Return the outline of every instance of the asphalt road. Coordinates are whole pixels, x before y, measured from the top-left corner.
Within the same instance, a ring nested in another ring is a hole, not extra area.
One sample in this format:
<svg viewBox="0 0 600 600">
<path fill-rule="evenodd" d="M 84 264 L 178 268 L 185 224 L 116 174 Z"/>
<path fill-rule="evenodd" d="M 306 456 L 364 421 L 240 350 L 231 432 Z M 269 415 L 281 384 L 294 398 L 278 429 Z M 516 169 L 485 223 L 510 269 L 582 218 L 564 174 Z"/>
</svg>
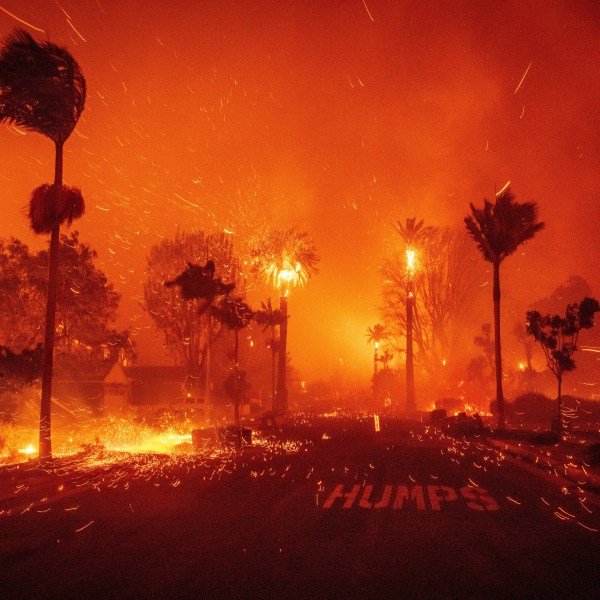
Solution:
<svg viewBox="0 0 600 600">
<path fill-rule="evenodd" d="M 435 435 L 422 426 L 381 421 L 381 432 L 375 432 L 372 419 L 329 418 L 302 422 L 236 457 L 234 453 L 202 458 L 186 456 L 176 460 L 155 456 L 62 463 L 49 474 L 24 469 L 0 470 L 0 598 L 565 598 L 597 598 L 600 594 L 600 503 L 597 496 L 503 456 L 479 438 L 456 440 Z"/>
</svg>

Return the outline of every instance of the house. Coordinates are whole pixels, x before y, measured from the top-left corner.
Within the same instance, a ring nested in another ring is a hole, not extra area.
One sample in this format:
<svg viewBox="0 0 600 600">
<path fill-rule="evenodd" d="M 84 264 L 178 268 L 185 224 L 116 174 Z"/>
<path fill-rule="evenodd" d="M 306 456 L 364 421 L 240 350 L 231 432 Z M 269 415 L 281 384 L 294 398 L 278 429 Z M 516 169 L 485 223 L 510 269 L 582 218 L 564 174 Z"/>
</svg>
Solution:
<svg viewBox="0 0 600 600">
<path fill-rule="evenodd" d="M 132 408 L 147 409 L 168 408 L 173 405 L 185 403 L 190 403 L 190 397 L 200 401 L 195 394 L 192 396 L 184 367 L 168 366 L 124 366 L 117 361 L 103 381 L 103 410 L 105 414 L 116 414 Z"/>
</svg>

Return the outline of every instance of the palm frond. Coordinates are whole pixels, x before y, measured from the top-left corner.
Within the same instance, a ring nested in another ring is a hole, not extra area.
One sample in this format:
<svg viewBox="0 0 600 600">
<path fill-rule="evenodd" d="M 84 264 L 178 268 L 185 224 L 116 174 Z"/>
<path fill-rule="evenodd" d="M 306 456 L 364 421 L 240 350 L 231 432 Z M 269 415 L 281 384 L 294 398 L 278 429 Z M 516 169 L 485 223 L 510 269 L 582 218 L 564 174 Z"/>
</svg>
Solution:
<svg viewBox="0 0 600 600">
<path fill-rule="evenodd" d="M 80 67 L 67 50 L 49 42 L 38 43 L 27 31 L 19 29 L 6 38 L 0 50 L 0 122 L 12 123 L 20 127 L 43 134 L 59 144 L 63 143 L 73 131 L 84 108 L 86 95 L 86 82 Z"/>
<path fill-rule="evenodd" d="M 424 220 L 416 221 L 416 218 L 406 218 L 406 225 L 403 225 L 401 221 L 398 221 L 395 226 L 396 229 L 402 238 L 406 245 L 411 247 L 417 245 L 426 241 L 433 231 L 434 227 L 428 226 L 424 227 Z"/>
<path fill-rule="evenodd" d="M 376 324 L 372 327 L 368 327 L 366 335 L 368 344 L 369 343 L 382 341 L 388 337 L 388 332 L 385 326 L 380 324 Z"/>
<path fill-rule="evenodd" d="M 464 220 L 468 232 L 476 243 L 485 260 L 494 263 L 499 262 L 516 251 L 519 246 L 531 238 L 544 227 L 544 223 L 537 220 L 537 204 L 530 202 L 520 203 L 516 202 L 515 196 L 508 187 L 496 200 L 495 205 L 485 198 L 483 208 L 477 208 L 471 203 L 471 213 Z"/>
<path fill-rule="evenodd" d="M 320 259 L 312 242 L 308 238 L 308 234 L 292 228 L 287 230 L 273 229 L 256 244 L 252 253 L 253 270 L 264 283 L 271 284 L 274 288 L 282 287 L 282 284 L 304 285 L 310 277 L 318 272 L 317 265 Z"/>
<path fill-rule="evenodd" d="M 81 192 L 78 188 L 53 184 L 44 184 L 33 191 L 30 198 L 29 211 L 30 226 L 36 234 L 50 234 L 55 225 L 70 224 L 85 213 L 85 203 Z"/>
</svg>

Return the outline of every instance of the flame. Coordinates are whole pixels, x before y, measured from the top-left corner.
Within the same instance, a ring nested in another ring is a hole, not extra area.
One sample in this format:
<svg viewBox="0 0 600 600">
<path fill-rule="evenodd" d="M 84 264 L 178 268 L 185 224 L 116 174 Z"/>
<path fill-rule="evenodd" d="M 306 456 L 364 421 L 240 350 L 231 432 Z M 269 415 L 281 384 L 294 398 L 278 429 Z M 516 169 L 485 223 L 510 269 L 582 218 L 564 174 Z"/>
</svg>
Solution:
<svg viewBox="0 0 600 600">
<path fill-rule="evenodd" d="M 406 249 L 407 267 L 408 271 L 412 273 L 413 271 L 414 273 L 415 265 L 415 251 L 413 248 L 409 247 Z"/>
<path fill-rule="evenodd" d="M 290 286 L 295 287 L 304 283 L 302 276 L 301 278 L 302 265 L 297 261 L 295 267 L 291 268 L 289 263 L 277 273 L 277 279 L 276 284 L 277 288 L 286 288 Z"/>
<path fill-rule="evenodd" d="M 28 444 L 28 446 L 24 449 L 19 449 L 18 452 L 20 454 L 24 454 L 28 456 L 30 456 L 37 453 L 38 451 L 32 444 Z"/>
</svg>

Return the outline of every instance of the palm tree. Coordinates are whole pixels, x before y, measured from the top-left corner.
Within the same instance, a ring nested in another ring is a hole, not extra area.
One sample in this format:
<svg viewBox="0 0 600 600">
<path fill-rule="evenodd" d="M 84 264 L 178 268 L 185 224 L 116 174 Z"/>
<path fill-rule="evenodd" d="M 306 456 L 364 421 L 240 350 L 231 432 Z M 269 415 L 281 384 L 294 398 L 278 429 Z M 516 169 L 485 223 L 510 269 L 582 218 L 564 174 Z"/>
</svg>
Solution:
<svg viewBox="0 0 600 600">
<path fill-rule="evenodd" d="M 426 241 L 433 231 L 432 227 L 424 227 L 423 219 L 417 222 L 415 218 L 407 218 L 405 227 L 399 220 L 395 228 L 401 236 L 406 246 L 407 271 L 406 324 L 406 382 L 407 388 L 406 411 L 410 413 L 416 410 L 414 378 L 413 333 L 413 324 L 415 297 L 414 278 L 416 248 L 421 244 Z"/>
<path fill-rule="evenodd" d="M 273 416 L 275 413 L 275 357 L 278 351 L 278 344 L 275 335 L 275 328 L 281 325 L 282 318 L 280 309 L 273 309 L 270 297 L 266 304 L 261 301 L 261 310 L 255 311 L 254 316 L 255 321 L 263 326 L 263 331 L 269 327 L 271 331 L 271 338 L 268 344 L 271 351 L 272 398 L 272 406 Z"/>
<path fill-rule="evenodd" d="M 213 309 L 214 315 L 219 321 L 229 329 L 234 331 L 234 363 L 233 384 L 234 406 L 234 418 L 237 431 L 237 445 L 241 448 L 242 434 L 239 411 L 241 379 L 239 365 L 239 331 L 249 325 L 253 315 L 251 308 L 245 303 L 241 297 L 237 297 L 225 296 L 220 304 Z"/>
<path fill-rule="evenodd" d="M 63 146 L 75 127 L 84 108 L 86 95 L 86 82 L 80 67 L 68 51 L 49 42 L 37 43 L 25 30 L 17 30 L 8 37 L 0 49 L 0 122 L 6 122 L 45 135 L 55 144 L 55 175 L 53 184 L 40 186 L 32 193 L 29 213 L 32 229 L 39 234 L 51 234 L 50 243 L 48 286 L 40 415 L 39 459 L 43 461 L 52 458 L 51 437 L 51 400 L 56 302 L 58 283 L 59 237 L 61 223 L 69 223 L 83 215 L 85 208 L 80 189 L 63 186 Z"/>
<path fill-rule="evenodd" d="M 280 291 L 280 309 L 281 314 L 277 392 L 277 408 L 284 413 L 287 409 L 286 367 L 287 355 L 287 299 L 290 288 L 304 285 L 312 275 L 317 273 L 316 265 L 320 260 L 313 243 L 307 238 L 308 234 L 291 229 L 285 230 L 274 229 L 270 231 L 256 245 L 252 253 L 253 269 L 264 283 L 270 284 Z"/>
<path fill-rule="evenodd" d="M 215 262 L 209 259 L 204 266 L 188 262 L 188 267 L 174 279 L 164 282 L 165 287 L 179 286 L 181 290 L 181 295 L 183 299 L 188 301 L 200 298 L 203 302 L 199 307 L 199 315 L 207 313 L 207 343 L 205 368 L 205 405 L 210 413 L 211 409 L 210 389 L 211 385 L 210 375 L 211 359 L 212 316 L 213 304 L 215 298 L 228 295 L 235 287 L 234 283 L 225 284 L 221 278 L 215 278 Z"/>
<path fill-rule="evenodd" d="M 519 203 L 515 201 L 515 194 L 508 188 L 496 197 L 495 205 L 485 198 L 483 209 L 478 209 L 471 203 L 471 214 L 464 219 L 468 232 L 475 242 L 484 259 L 493 265 L 494 340 L 495 344 L 496 401 L 498 413 L 498 428 L 503 429 L 505 425 L 505 415 L 502 382 L 502 368 L 500 326 L 500 265 L 504 259 L 514 253 L 518 247 L 531 238 L 544 227 L 544 223 L 537 220 L 537 205 L 531 202 Z"/>
<path fill-rule="evenodd" d="M 374 371 L 373 376 L 374 384 L 377 374 L 378 350 L 380 342 L 384 340 L 387 336 L 387 332 L 385 326 L 377 324 L 372 327 L 368 327 L 366 336 L 367 338 L 367 343 L 374 343 Z"/>
</svg>

